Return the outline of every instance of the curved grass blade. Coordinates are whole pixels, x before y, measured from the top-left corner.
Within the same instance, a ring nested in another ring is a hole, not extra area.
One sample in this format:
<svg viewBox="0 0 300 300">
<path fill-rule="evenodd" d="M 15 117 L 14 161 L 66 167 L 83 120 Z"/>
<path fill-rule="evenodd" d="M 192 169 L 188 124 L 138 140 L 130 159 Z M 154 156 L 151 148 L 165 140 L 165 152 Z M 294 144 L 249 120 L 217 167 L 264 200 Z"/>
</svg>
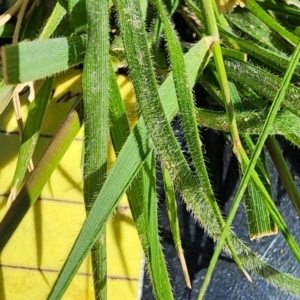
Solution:
<svg viewBox="0 0 300 300">
<path fill-rule="evenodd" d="M 148 73 L 152 68 L 149 52 L 146 45 L 147 45 L 146 35 L 142 24 L 134 22 L 139 18 L 139 10 L 136 3 L 125 1 L 118 1 L 118 8 L 119 12 L 125 10 L 124 15 L 119 14 L 119 20 L 128 61 L 129 66 L 140 108 L 145 119 L 145 124 L 150 134 L 156 149 L 160 155 L 162 162 L 168 170 L 175 184 L 195 216 L 201 221 L 211 235 L 212 234 L 216 239 L 220 233 L 224 223 L 220 211 L 207 199 L 207 195 L 200 189 L 185 160 L 168 123 L 165 118 L 165 114 L 157 92 L 157 88 L 154 74 Z M 126 26 L 128 19 L 136 26 L 134 30 L 129 26 Z M 228 237 L 232 239 L 233 245 L 237 241 L 232 233 Z M 270 280 L 279 282 L 273 275 Z M 144 89 L 145 83 L 148 87 L 147 91 Z M 138 25 L 140 30 L 136 30 Z M 152 99 L 151 103 L 147 99 Z M 129 47 L 133 44 L 134 48 Z M 227 252 L 229 247 L 226 247 Z"/>
<path fill-rule="evenodd" d="M 153 0 L 154 3 L 160 14 L 165 30 L 173 76 L 179 109 L 179 114 L 187 144 L 199 179 L 201 183 L 207 191 L 207 193 L 211 194 L 213 198 L 213 191 L 207 172 L 201 147 L 201 142 L 199 137 L 198 126 L 196 119 L 194 101 L 184 61 L 184 58 L 178 38 L 175 33 L 160 0 Z M 200 41 L 201 45 L 201 49 L 198 55 L 199 62 L 204 66 L 210 47 L 215 41 L 215 39 L 211 37 L 206 37 Z M 199 71 L 201 74 L 202 70 Z"/>
<path fill-rule="evenodd" d="M 26 175 L 27 167 L 31 159 L 39 138 L 41 128 L 52 91 L 53 79 L 46 79 L 36 96 L 35 100 L 30 103 L 28 110 L 28 114 L 23 134 L 22 142 L 20 147 L 18 160 L 12 183 L 11 192 L 8 199 L 8 203 L 14 201 Z"/>
<path fill-rule="evenodd" d="M 179 108 L 179 114 L 181 122 L 182 122 L 183 130 L 196 172 L 201 184 L 210 200 L 211 201 L 216 203 L 212 186 L 211 185 L 207 171 L 201 147 L 201 142 L 199 136 L 198 127 L 195 115 L 194 104 L 192 93 L 187 74 L 183 55 L 179 41 L 176 35 L 160 0 L 154 0 L 154 3 L 161 17 L 165 30 L 169 53 L 172 70 Z M 205 57 L 209 50 L 211 45 L 215 50 L 214 54 L 218 52 L 218 47 L 212 45 L 219 42 L 211 37 L 207 37 L 199 42 L 203 44 L 198 55 L 200 63 L 204 66 L 206 61 Z M 242 270 L 246 273 L 238 258 L 232 249 L 232 255 L 237 259 L 237 263 Z M 232 248 L 230 241 L 228 242 L 229 247 Z M 232 136 L 238 138 L 235 133 Z M 200 68 L 199 72 L 201 75 L 202 71 Z"/>
<path fill-rule="evenodd" d="M 88 42 L 84 61 L 83 78 L 84 126 L 85 145 L 84 148 L 84 167 L 83 171 L 84 183 L 83 191 L 86 213 L 88 215 L 97 195 L 101 189 L 107 172 L 107 161 L 109 126 L 109 82 L 110 72 L 109 49 L 109 4 L 108 0 L 100 2 L 97 0 L 86 0 L 86 6 L 88 25 Z M 100 300 L 105 300 L 107 297 L 107 276 L 106 253 L 106 229 L 104 228 L 101 235 L 94 245 L 91 251 L 95 293 L 95 299 Z M 66 290 L 67 286 L 64 286 L 59 292 L 60 296 Z"/>
</svg>

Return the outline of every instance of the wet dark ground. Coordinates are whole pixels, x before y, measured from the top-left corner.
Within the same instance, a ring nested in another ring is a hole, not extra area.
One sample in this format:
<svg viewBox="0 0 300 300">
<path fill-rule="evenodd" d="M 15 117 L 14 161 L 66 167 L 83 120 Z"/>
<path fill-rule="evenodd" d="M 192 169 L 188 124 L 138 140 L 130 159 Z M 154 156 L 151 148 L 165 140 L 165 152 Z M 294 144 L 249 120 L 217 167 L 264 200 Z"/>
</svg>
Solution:
<svg viewBox="0 0 300 300">
<path fill-rule="evenodd" d="M 159 216 L 160 232 L 162 239 L 162 244 L 167 262 L 175 300 L 193 300 L 198 298 L 199 291 L 208 267 L 215 245 L 211 239 L 206 236 L 204 232 L 196 223 L 186 210 L 184 203 L 178 198 L 178 209 L 182 241 L 188 268 L 192 284 L 192 291 L 186 288 L 179 261 L 173 243 L 164 202 L 164 192 L 161 188 L 159 192 L 161 198 L 159 208 Z M 237 300 L 246 299 L 252 300 L 280 299 L 289 300 L 298 298 L 290 295 L 267 283 L 267 281 L 259 278 L 255 274 L 251 274 L 253 283 L 249 282 L 231 259 L 222 254 L 215 269 L 210 285 L 205 297 L 206 300 L 223 299 L 233 299 Z M 236 161 L 231 152 L 230 146 L 225 140 L 223 134 L 206 130 L 202 130 L 201 134 L 205 147 L 208 166 L 213 184 L 222 208 L 228 212 L 238 184 L 238 169 Z M 244 240 L 248 246 L 268 263 L 284 272 L 300 277 L 300 267 L 287 246 L 283 237 L 280 233 L 276 235 L 253 241 L 249 241 L 245 214 L 243 205 L 241 205 L 233 223 L 234 230 L 240 238 Z M 296 214 L 292 204 L 284 189 L 275 169 L 268 155 L 267 156 L 272 186 L 273 197 L 288 226 L 298 242 L 300 242 L 300 221 Z M 296 183 L 300 188 L 300 162 L 299 158 L 300 150 L 292 146 L 281 137 L 277 137 Z M 146 271 L 145 273 L 142 299 L 154 299 L 150 282 Z"/>
</svg>

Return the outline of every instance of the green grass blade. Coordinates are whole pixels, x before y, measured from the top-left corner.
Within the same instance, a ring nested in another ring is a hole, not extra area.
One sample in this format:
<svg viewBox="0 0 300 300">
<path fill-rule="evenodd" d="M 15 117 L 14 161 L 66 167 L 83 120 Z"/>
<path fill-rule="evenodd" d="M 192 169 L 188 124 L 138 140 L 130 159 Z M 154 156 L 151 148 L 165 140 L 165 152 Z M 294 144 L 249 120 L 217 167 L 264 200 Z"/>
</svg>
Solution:
<svg viewBox="0 0 300 300">
<path fill-rule="evenodd" d="M 56 3 L 51 15 L 44 26 L 39 36 L 39 39 L 46 39 L 50 38 L 60 24 L 63 19 L 67 14 L 69 11 L 72 15 L 72 12 L 81 12 L 81 22 L 86 23 L 86 19 L 85 14 L 83 14 L 81 8 L 85 5 L 85 1 L 83 0 L 73 0 L 75 1 L 67 0 L 61 0 Z M 79 9 L 79 5 L 81 6 Z"/>
<path fill-rule="evenodd" d="M 162 167 L 164 185 L 166 202 L 169 221 L 174 242 L 176 251 L 180 261 L 183 273 L 187 287 L 191 289 L 191 284 L 185 259 L 184 255 L 180 236 L 180 232 L 178 216 L 177 211 L 176 197 L 172 179 L 169 174 L 165 167 Z"/>
<path fill-rule="evenodd" d="M 112 125 L 110 128 L 110 133 L 115 152 L 118 153 L 120 152 L 126 140 L 130 133 L 130 128 L 128 120 L 126 115 L 126 111 L 124 103 L 121 97 L 118 85 L 116 79 L 116 75 L 111 68 L 110 75 L 110 91 L 109 95 L 110 99 L 110 121 Z M 120 86 L 121 90 L 124 87 Z"/>
<path fill-rule="evenodd" d="M 300 57 L 300 44 L 299 42 L 291 59 L 291 62 L 285 74 L 279 89 L 269 111 L 268 116 L 262 131 L 261 135 L 260 135 L 253 153 L 251 157 L 250 162 L 247 166 L 245 173 L 242 179 L 234 200 L 227 219 L 226 224 L 224 228 L 221 236 L 219 240 L 211 261 L 206 275 L 204 281 L 201 291 L 199 295 L 199 299 L 202 299 L 208 286 L 213 270 L 223 246 L 231 224 L 240 202 L 242 198 L 244 192 L 251 177 L 251 172 L 255 165 L 258 159 L 260 153 L 267 137 L 269 130 L 275 118 L 277 112 L 283 99 L 287 89 L 293 73 L 296 67 Z M 300 262 L 300 249 L 293 237 L 286 231 L 281 231 L 287 240 L 298 262 Z M 278 229 L 281 229 L 283 224 L 282 221 Z"/>
<path fill-rule="evenodd" d="M 149 261 L 148 268 L 150 272 L 152 284 L 153 284 L 154 293 L 157 299 L 173 299 L 171 286 L 164 257 L 159 239 L 158 230 L 157 208 L 156 185 L 156 170 L 155 165 L 154 152 L 152 151 L 145 161 L 144 166 L 141 171 L 142 189 L 143 212 L 146 223 L 148 244 L 152 246 L 147 252 L 146 256 L 148 256 Z"/>
<path fill-rule="evenodd" d="M 224 48 L 220 49 L 222 50 L 222 55 L 225 56 L 233 58 L 239 60 L 243 61 L 247 61 L 247 54 L 243 52 L 235 50 Z"/>
<path fill-rule="evenodd" d="M 69 3 L 69 8 L 70 12 L 69 14 L 71 22 L 71 25 L 75 34 L 79 34 L 86 31 L 87 27 L 86 0 L 81 0 L 79 1 L 68 1 Z"/>
<path fill-rule="evenodd" d="M 84 149 L 84 166 L 83 170 L 84 184 L 83 193 L 87 216 L 104 182 L 107 170 L 107 160 L 109 125 L 109 80 L 110 76 L 109 47 L 109 4 L 108 0 L 101 3 L 97 0 L 86 0 L 86 6 L 88 25 L 88 42 L 84 62 L 83 77 L 84 127 L 85 144 Z M 99 239 L 92 248 L 92 262 L 94 282 L 95 296 L 97 300 L 105 300 L 107 297 L 107 277 L 106 254 L 106 236 L 104 227 Z M 69 278 L 61 278 L 62 283 L 55 297 L 60 298 L 68 286 Z"/>
<path fill-rule="evenodd" d="M 168 18 L 167 14 L 160 1 L 153 1 L 161 17 L 165 30 L 174 81 L 178 102 L 180 119 L 182 123 L 183 130 L 197 175 L 203 188 L 212 202 L 216 203 L 216 201 L 207 171 L 201 147 L 201 140 L 200 142 L 197 123 L 195 115 L 193 98 L 184 61 L 184 59 L 180 44 L 176 35 L 172 28 L 172 25 Z M 203 66 L 206 61 L 205 57 L 208 52 L 211 45 L 219 42 L 212 37 L 207 37 L 199 42 L 204 42 L 198 55 L 198 59 Z M 233 250 L 233 255 L 237 261 L 237 263 L 243 270 L 243 267 L 239 261 L 238 257 L 234 254 Z M 213 54 L 219 55 L 218 50 L 220 50 L 216 45 L 212 48 L 217 50 Z M 228 241 L 229 248 L 232 248 L 230 241 Z M 203 70 L 199 70 L 200 75 Z M 223 67 L 220 72 L 225 68 Z"/>
<path fill-rule="evenodd" d="M 258 168 L 259 168 L 261 173 L 260 175 L 264 177 L 264 180 L 268 183 L 270 183 L 269 176 L 267 169 L 266 161 L 265 160 L 265 156 L 263 155 L 262 154 L 262 158 L 258 159 L 257 164 Z M 251 136 L 247 135 L 245 135 L 244 134 L 245 142 L 247 145 L 248 151 L 251 151 L 251 152 L 254 150 L 255 146 L 254 140 L 257 138 L 255 136 L 252 140 Z M 250 152 L 246 152 L 248 153 Z"/>
<path fill-rule="evenodd" d="M 250 240 L 279 233 L 278 230 L 264 202 L 271 200 L 271 192 L 268 174 L 263 173 L 264 169 L 266 169 L 265 158 L 264 160 L 263 152 L 260 157 L 261 167 L 256 167 L 255 169 L 258 176 L 250 180 L 246 191 L 244 196 L 245 200 L 245 207 L 247 218 L 248 227 L 249 235 Z M 243 163 L 241 175 L 244 174 L 247 167 L 246 163 Z M 253 147 L 246 147 L 248 153 L 253 153 Z M 259 192 L 260 186 L 264 186 L 264 193 Z M 260 181 L 258 187 L 257 177 Z M 268 193 L 268 197 L 265 196 L 265 193 Z"/>
<path fill-rule="evenodd" d="M 245 192 L 245 208 L 247 217 L 248 229 L 250 240 L 277 233 L 277 228 L 270 216 L 269 212 L 264 204 L 262 199 L 263 195 L 260 194 L 256 186 L 257 182 L 252 179 L 249 183 L 246 191 Z M 266 166 L 263 159 L 262 154 L 257 161 L 257 166 L 256 171 L 259 177 L 263 181 L 258 184 L 263 184 L 267 191 L 271 196 L 269 182 L 269 178 L 266 172 Z M 233 103 L 236 109 L 241 109 L 243 108 L 240 96 L 234 84 L 230 82 L 230 89 Z M 254 150 L 254 144 L 250 136 L 246 134 L 247 135 L 242 135 L 242 140 L 247 153 L 252 153 Z M 246 169 L 247 165 L 246 161 L 242 157 L 242 163 L 240 166 L 240 170 L 241 178 L 244 173 Z"/>
<path fill-rule="evenodd" d="M 10 38 L 12 37 L 14 32 L 15 26 L 14 24 L 8 24 L 8 23 L 1 26 L 0 27 L 0 37 L 3 38 Z"/>
<path fill-rule="evenodd" d="M 130 72 L 133 79 L 133 85 L 138 84 L 138 87 L 143 90 L 135 89 L 137 100 L 140 96 L 140 91 L 145 97 L 152 89 L 147 85 L 147 81 L 143 73 L 140 73 L 140 70 L 145 70 L 144 60 L 150 58 L 149 55 L 149 50 L 144 48 L 147 44 L 146 35 L 139 3 L 138 1 L 116 1 L 116 6 L 120 28 L 121 29 L 124 45 L 129 46 L 125 48 L 128 60 L 132 59 L 134 55 L 134 60 L 140 64 L 140 67 L 134 69 L 130 68 Z M 151 278 L 155 289 L 155 293 L 159 299 L 173 299 L 171 286 L 168 280 L 160 281 L 162 277 L 154 278 L 155 276 Z M 150 264 L 151 274 L 156 275 L 164 273 L 167 280 L 168 277 L 166 273 L 165 262 L 162 266 L 157 265 L 157 262 L 153 261 L 152 253 L 150 253 Z M 158 243 L 157 236 L 151 232 L 158 224 L 150 224 L 151 231 L 148 228 L 148 243 L 154 245 Z M 161 261 L 162 253 L 160 249 L 154 246 L 153 248 L 155 257 L 156 255 Z M 137 40 L 135 35 L 132 35 L 132 31 L 139 32 L 139 40 Z M 152 78 L 154 81 L 155 79 L 154 72 L 151 72 Z M 147 89 L 141 87 L 142 81 L 144 87 L 147 86 Z M 137 75 L 139 73 L 141 75 L 139 79 Z M 141 172 L 145 173 L 145 167 Z M 158 94 L 157 86 L 155 92 Z M 144 213 L 147 214 L 147 209 Z M 143 49 L 140 49 L 141 45 Z M 145 55 L 149 57 L 146 58 Z M 154 223 L 155 219 L 153 219 Z"/>
<path fill-rule="evenodd" d="M 71 11 L 77 6 L 75 5 L 77 5 L 83 2 L 88 2 L 85 0 L 63 0 L 69 4 L 67 4 L 68 6 L 68 10 Z"/>
<path fill-rule="evenodd" d="M 235 39 L 236 42 L 240 49 L 260 60 L 263 64 L 267 64 L 270 67 L 283 72 L 285 71 L 289 63 L 289 59 L 288 55 L 287 55 L 282 52 L 277 51 L 275 52 L 271 50 L 264 48 L 261 46 L 240 38 L 228 31 L 223 29 L 221 29 L 224 34 L 231 37 Z M 293 76 L 298 79 L 300 78 L 300 65 L 298 64 L 295 71 Z"/>
<path fill-rule="evenodd" d="M 222 91 L 225 109 L 228 116 L 228 120 L 230 127 L 230 131 L 232 138 L 233 150 L 239 162 L 241 158 L 240 153 L 241 143 L 237 126 L 234 108 L 231 99 L 230 91 L 225 68 L 222 54 L 221 50 L 220 41 L 217 39 L 215 43 L 213 44 L 212 49 L 215 64 L 218 76 L 219 83 Z M 203 11 L 203 18 L 205 29 L 206 34 L 215 36 L 219 39 L 219 33 L 216 21 L 213 4 L 209 1 L 201 0 L 200 4 Z"/>
<path fill-rule="evenodd" d="M 213 197 L 212 199 L 214 202 L 213 191 L 207 172 L 201 147 L 201 142 L 199 137 L 198 126 L 196 119 L 194 102 L 191 88 L 185 66 L 184 58 L 179 41 L 174 31 L 166 13 L 160 1 L 155 0 L 154 3 L 161 17 L 165 30 L 169 53 L 178 103 L 179 109 L 179 114 L 187 144 L 199 179 L 201 183 L 208 193 Z M 201 64 L 206 61 L 206 55 L 208 54 L 210 47 L 215 41 L 213 37 L 206 37 L 200 41 L 201 45 L 201 49 L 198 55 L 198 58 Z M 202 69 L 198 71 L 202 74 Z"/>
<path fill-rule="evenodd" d="M 291 143 L 295 145 L 299 148 L 300 148 L 300 138 L 298 134 L 294 133 L 290 134 L 291 133 L 288 133 L 284 135 L 286 139 L 290 141 Z"/>
<path fill-rule="evenodd" d="M 66 70 L 71 67 L 83 62 L 86 45 L 86 35 L 82 35 L 69 38 L 59 38 L 43 40 L 37 40 L 30 42 L 24 42 L 14 45 L 10 45 L 3 47 L 1 53 L 3 61 L 3 75 L 7 84 L 14 84 L 36 80 Z"/>
<path fill-rule="evenodd" d="M 47 79 L 43 84 L 36 96 L 35 100 L 30 103 L 28 110 L 28 114 L 23 134 L 23 137 L 19 152 L 19 155 L 16 168 L 12 182 L 11 193 L 9 197 L 8 202 L 10 202 L 14 200 L 22 184 L 25 177 L 28 165 L 31 159 L 39 138 L 41 128 L 52 91 L 53 79 Z"/>
<path fill-rule="evenodd" d="M 290 5 L 286 5 L 282 3 L 278 2 L 273 2 L 275 3 L 269 2 L 263 2 L 259 1 L 259 5 L 263 8 L 271 11 L 275 11 L 278 13 L 295 17 L 299 17 L 300 16 L 300 12 L 299 9 L 295 8 L 294 7 Z M 292 1 L 287 1 L 290 2 Z"/>
<path fill-rule="evenodd" d="M 51 37 L 51 36 L 62 20 L 67 13 L 67 4 L 65 0 L 57 1 L 57 2 L 55 6 L 49 19 L 48 19 L 39 36 L 39 39 L 47 39 Z"/>
<path fill-rule="evenodd" d="M 264 204 L 262 198 L 263 197 L 259 192 L 252 180 L 250 180 L 246 191 L 244 196 L 245 200 L 245 209 L 247 217 L 248 229 L 249 236 L 250 240 L 257 239 L 267 236 L 277 234 L 278 232 L 277 226 L 276 226 L 271 218 L 268 210 Z M 267 183 L 264 182 L 265 187 L 267 188 Z M 270 188 L 266 190 L 269 192 Z M 259 170 L 256 171 L 259 173 Z"/>
</svg>

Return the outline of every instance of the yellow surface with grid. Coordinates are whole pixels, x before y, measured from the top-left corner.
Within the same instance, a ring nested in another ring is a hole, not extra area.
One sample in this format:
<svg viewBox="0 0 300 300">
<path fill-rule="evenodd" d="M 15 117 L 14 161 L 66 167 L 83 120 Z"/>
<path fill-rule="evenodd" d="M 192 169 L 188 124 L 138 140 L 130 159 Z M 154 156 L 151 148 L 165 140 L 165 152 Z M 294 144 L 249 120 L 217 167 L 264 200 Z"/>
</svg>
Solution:
<svg viewBox="0 0 300 300">
<path fill-rule="evenodd" d="M 1 254 L 0 261 L 0 300 L 42 300 L 46 298 L 67 256 L 85 218 L 85 211 L 83 203 L 82 188 L 81 159 L 83 136 L 83 130 L 81 130 L 47 183 L 34 207 L 30 209 Z M 108 277 L 108 300 L 123 299 L 129 300 L 138 298 L 141 272 L 142 251 L 126 198 L 123 197 L 113 219 L 108 222 L 107 229 Z M 35 164 L 67 112 L 74 103 L 76 97 L 81 90 L 81 71 L 74 70 L 60 75 L 54 86 L 54 94 L 50 101 L 38 145 L 33 158 Z M 10 187 L 15 169 L 20 141 L 11 103 L 0 117 L 0 218 L 2 219 L 7 211 L 6 203 L 10 192 Z M 87 300 L 94 299 L 90 258 L 89 256 L 83 263 L 64 296 L 64 300 Z M 131 85 L 124 76 L 119 76 L 118 81 L 122 89 L 123 98 L 130 106 L 134 105 L 134 98 Z M 28 100 L 22 99 L 22 113 L 26 118 Z M 109 148 L 109 157 L 111 164 L 115 158 L 113 149 Z"/>
</svg>

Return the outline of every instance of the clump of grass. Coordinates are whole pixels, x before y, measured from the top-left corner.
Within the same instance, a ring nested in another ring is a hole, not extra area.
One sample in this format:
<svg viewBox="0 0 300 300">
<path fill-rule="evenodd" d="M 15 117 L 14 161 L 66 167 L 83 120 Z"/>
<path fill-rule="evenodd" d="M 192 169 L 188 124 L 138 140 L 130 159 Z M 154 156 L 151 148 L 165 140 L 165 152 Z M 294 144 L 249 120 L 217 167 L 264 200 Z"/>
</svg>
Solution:
<svg viewBox="0 0 300 300">
<path fill-rule="evenodd" d="M 298 135 L 300 111 L 297 99 L 300 93 L 296 81 L 299 77 L 300 41 L 295 34 L 300 16 L 298 8 L 282 3 L 280 13 L 273 1 L 255 2 L 229 1 L 225 7 L 218 1 L 117 0 L 113 1 L 72 0 L 55 2 L 19 1 L 11 9 L 17 21 L 9 23 L 8 13 L 4 13 L 1 18 L 0 38 L 8 38 L 10 42 L 1 49 L 2 66 L 0 90 L 0 103 L 1 113 L 12 97 L 17 111 L 20 85 L 48 77 L 35 99 L 42 109 L 29 114 L 24 128 L 20 127 L 23 136 L 10 199 L 13 203 L 0 225 L 0 250 L 4 247 L 28 210 L 36 201 L 44 185 L 83 123 L 85 128 L 85 138 L 83 167 L 84 195 L 87 217 L 64 265 L 47 299 L 61 298 L 86 255 L 92 250 L 95 299 L 106 299 L 106 259 L 105 226 L 122 195 L 126 193 L 144 252 L 156 299 L 173 299 L 173 294 L 158 235 L 155 173 L 157 157 L 162 162 L 169 214 L 174 241 L 183 267 L 187 285 L 191 286 L 182 251 L 176 209 L 174 188 L 179 192 L 195 219 L 218 244 L 199 296 L 203 298 L 221 248 L 229 253 L 250 282 L 250 270 L 288 292 L 300 296 L 300 280 L 277 270 L 265 263 L 238 238 L 229 227 L 244 195 L 250 239 L 257 238 L 281 232 L 298 262 L 300 261 L 300 249 L 272 199 L 269 177 L 265 158 L 262 152 L 265 142 L 295 208 L 295 214 L 299 214 L 300 197 L 285 161 L 273 136 L 279 133 L 298 148 L 300 144 Z M 199 125 L 227 132 L 231 138 L 232 150 L 238 162 L 241 181 L 228 217 L 224 219 L 206 169 L 201 140 L 198 130 Z M 69 113 L 36 167 L 28 177 L 25 173 L 35 149 L 47 104 L 38 101 L 50 98 L 52 77 L 75 66 L 83 69 L 83 97 Z M 125 72 L 132 81 L 137 100 L 139 120 L 131 133 L 114 72 Z M 188 163 L 177 141 L 170 124 L 175 115 L 179 118 L 192 162 Z M 196 107 L 191 90 L 198 83 L 215 101 L 214 107 L 207 102 L 207 108 Z M 180 13 L 191 35 L 178 35 L 171 17 L 175 12 Z M 115 164 L 107 176 L 107 153 L 109 134 L 118 156 Z M 241 7 L 229 14 L 238 3 Z M 292 22 L 285 24 L 287 15 Z"/>
</svg>

